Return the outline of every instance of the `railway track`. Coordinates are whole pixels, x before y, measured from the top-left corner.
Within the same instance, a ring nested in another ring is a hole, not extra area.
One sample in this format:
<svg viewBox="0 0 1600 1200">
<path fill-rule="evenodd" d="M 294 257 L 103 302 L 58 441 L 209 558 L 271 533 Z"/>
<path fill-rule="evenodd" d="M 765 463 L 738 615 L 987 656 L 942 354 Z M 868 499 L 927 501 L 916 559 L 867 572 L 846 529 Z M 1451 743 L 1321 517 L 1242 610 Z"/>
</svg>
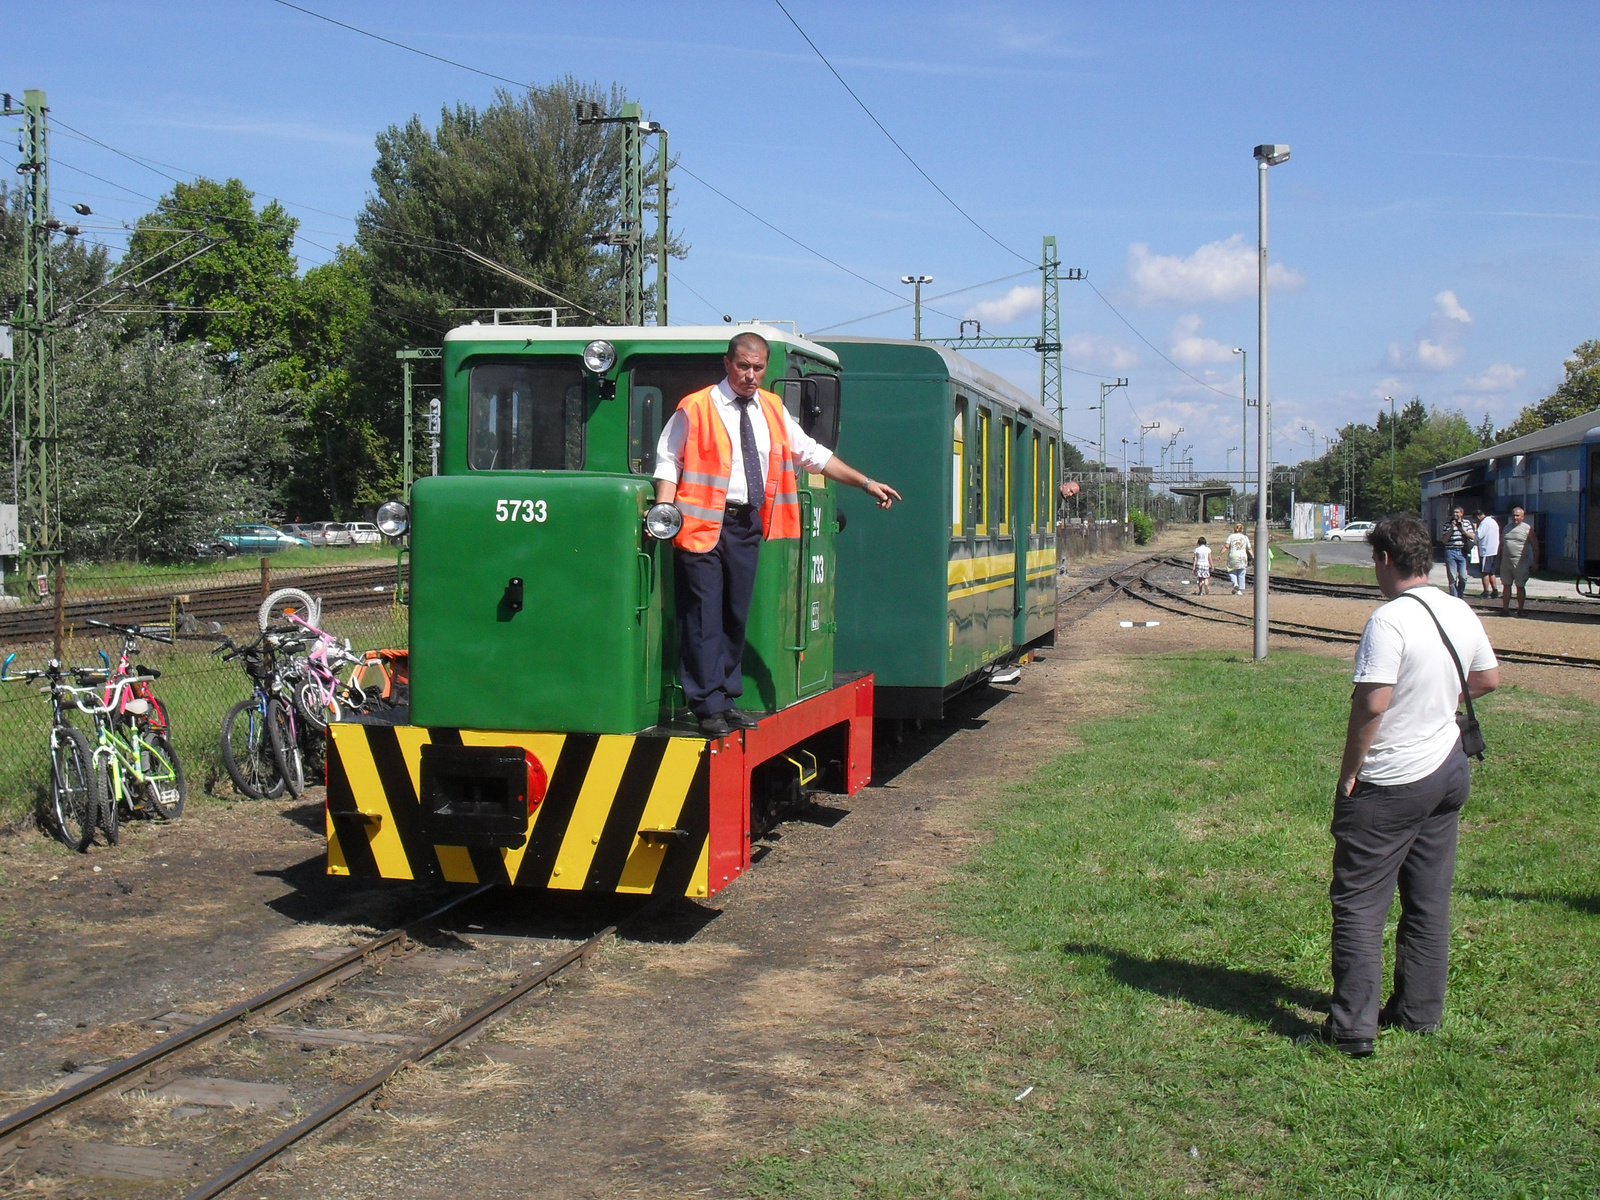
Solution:
<svg viewBox="0 0 1600 1200">
<path fill-rule="evenodd" d="M 1140 590 L 1125 588 L 1128 594 L 1145 603 L 1171 613 L 1245 627 L 1254 627 L 1253 617 L 1212 606 L 1173 590 L 1149 578 L 1156 568 L 1150 568 L 1140 575 L 1138 582 Z M 1499 661 L 1524 665 L 1551 666 L 1586 669 L 1600 669 L 1600 659 L 1495 647 L 1494 651 Z M 1298 622 L 1269 619 L 1269 631 L 1281 635 L 1352 644 L 1359 642 L 1361 634 L 1353 631 Z M 1165 559 L 1158 566 L 1188 566 L 1179 560 Z M 1151 598 L 1151 592 L 1163 597 L 1167 604 Z"/>
<path fill-rule="evenodd" d="M 88 619 L 111 619 L 130 624 L 164 623 L 185 612 L 203 624 L 214 620 L 226 626 L 253 620 L 263 595 L 260 583 L 252 582 L 208 588 L 190 588 L 68 600 L 63 607 L 63 632 L 84 632 Z M 295 586 L 322 597 L 332 611 L 392 601 L 397 572 L 392 564 L 372 567 L 333 569 L 274 581 L 273 586 Z M 48 640 L 55 630 L 53 607 L 40 606 L 0 611 L 0 644 Z"/>
<path fill-rule="evenodd" d="M 1308 579 L 1286 574 L 1271 574 L 1270 579 L 1271 591 L 1381 602 L 1382 596 L 1375 584 L 1347 583 Z M 1582 598 L 1529 597 L 1526 607 L 1527 613 L 1569 622 L 1588 623 L 1600 622 L 1600 603 Z M 1497 614 L 1500 610 L 1498 602 L 1484 600 L 1476 595 L 1466 599 L 1481 614 Z M 1168 556 L 1162 562 L 1188 572 L 1191 564 L 1185 559 Z M 1254 570 L 1249 575 L 1253 585 Z"/>
<path fill-rule="evenodd" d="M 425 915 L 205 1019 L 168 1014 L 168 1023 L 183 1026 L 167 1038 L 0 1120 L 0 1162 L 11 1161 L 4 1171 L 64 1173 L 185 1184 L 184 1200 L 221 1196 L 298 1143 L 335 1122 L 398 1075 L 477 1034 L 508 1009 L 565 970 L 588 959 L 610 937 L 661 912 L 667 900 L 655 899 L 590 937 L 530 965 L 509 982 L 500 968 L 478 1005 L 448 1021 L 431 1020 L 409 1035 L 369 1031 L 340 1021 L 335 987 L 395 965 L 402 970 L 383 977 L 391 995 L 409 960 L 441 953 L 411 940 L 417 931 L 439 928 L 441 919 L 490 890 L 485 884 Z M 222 1130 L 202 1124 L 189 1144 L 142 1147 L 117 1141 L 130 1121 L 116 1102 L 129 1093 L 159 1094 L 163 1089 L 178 1100 L 229 1110 L 234 1124 Z M 222 1069 L 257 1077 L 272 1057 L 262 1049 L 274 1042 L 305 1050 L 331 1047 L 340 1058 L 323 1079 L 306 1067 L 331 1061 L 327 1056 L 279 1056 L 279 1065 L 292 1065 L 288 1084 L 180 1076 L 187 1072 Z M 86 1125 L 109 1140 L 92 1146 L 83 1171 L 84 1155 L 64 1154 L 54 1143 L 51 1130 L 68 1118 L 79 1134 Z M 432 979 L 412 980 L 413 989 L 438 1012 L 460 1013 L 457 995 L 423 995 L 440 987 L 437 961 Z M 316 1017 L 285 1025 L 270 1025 L 271 1019 L 315 1004 Z M 238 1116 L 249 1108 L 260 1133 L 238 1136 Z M 463 969 L 488 969 L 488 963 L 462 962 Z M 282 1095 L 284 1102 L 272 1106 L 261 1098 Z M 285 1127 L 284 1115 L 308 1114 Z M 232 1039 L 247 1043 L 230 1054 Z M 286 1106 L 291 1088 L 295 1093 L 293 1110 Z"/>
</svg>

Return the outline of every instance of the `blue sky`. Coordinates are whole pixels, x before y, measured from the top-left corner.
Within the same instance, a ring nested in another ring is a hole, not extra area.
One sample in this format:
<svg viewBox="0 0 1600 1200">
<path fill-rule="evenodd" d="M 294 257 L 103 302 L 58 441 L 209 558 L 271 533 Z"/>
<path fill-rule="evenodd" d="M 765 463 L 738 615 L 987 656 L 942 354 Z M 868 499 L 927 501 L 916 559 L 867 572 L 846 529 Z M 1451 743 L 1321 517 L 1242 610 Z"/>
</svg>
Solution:
<svg viewBox="0 0 1600 1200">
<path fill-rule="evenodd" d="M 931 296 L 999 280 L 931 302 L 924 331 L 941 335 L 975 315 L 988 333 L 1029 333 L 1039 326 L 1029 266 L 1048 232 L 1106 299 L 1078 282 L 1061 287 L 1067 387 L 1068 433 L 1097 437 L 1096 378 L 1128 377 L 1107 411 L 1111 458 L 1143 422 L 1162 421 L 1145 454 L 1180 427 L 1199 467 L 1237 466 L 1239 361 L 1230 347 L 1255 347 L 1255 143 L 1288 142 L 1294 158 L 1271 172 L 1273 290 L 1271 386 L 1279 461 L 1307 456 L 1312 434 L 1372 416 L 1386 393 L 1507 421 L 1560 380 L 1562 360 L 1579 341 L 1600 335 L 1600 20 L 1593 4 L 1448 5 L 880 3 L 786 0 L 790 11 L 893 135 L 1002 248 L 953 209 L 894 149 L 769 0 L 701 4 L 391 3 L 310 0 L 305 7 L 512 79 L 619 81 L 667 128 L 684 165 L 789 234 L 879 285 L 871 286 L 784 240 L 680 172 L 674 217 L 693 250 L 674 270 L 674 323 L 753 317 L 794 319 L 804 329 L 909 337 L 910 309 L 839 325 L 908 301 L 901 274 L 932 274 Z M 58 210 L 84 199 L 102 226 L 138 217 L 171 181 L 74 135 L 73 130 L 190 173 L 239 178 L 302 219 L 302 264 L 324 260 L 368 192 L 374 132 L 418 113 L 431 122 L 444 104 L 489 102 L 493 81 L 382 45 L 268 1 L 13 5 L 0 55 L 0 88 L 46 88 L 54 120 L 52 186 Z M 1038 361 L 1026 353 L 986 352 L 981 361 L 1036 390 Z M 1166 363 L 1134 330 L 1200 381 Z"/>
</svg>

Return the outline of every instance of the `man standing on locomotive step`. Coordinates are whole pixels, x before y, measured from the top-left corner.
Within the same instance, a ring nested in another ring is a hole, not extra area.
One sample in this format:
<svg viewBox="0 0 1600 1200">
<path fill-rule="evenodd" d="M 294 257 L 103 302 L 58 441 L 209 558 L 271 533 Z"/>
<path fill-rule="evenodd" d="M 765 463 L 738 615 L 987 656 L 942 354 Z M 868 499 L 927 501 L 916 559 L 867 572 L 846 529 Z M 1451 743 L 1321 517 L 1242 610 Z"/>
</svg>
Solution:
<svg viewBox="0 0 1600 1200">
<path fill-rule="evenodd" d="M 720 738 L 736 728 L 755 729 L 758 720 L 734 706 L 742 691 L 742 659 L 761 539 L 799 538 L 802 523 L 795 465 L 844 484 L 863 488 L 885 510 L 901 497 L 895 489 L 864 476 L 810 437 L 785 410 L 777 396 L 759 387 L 769 361 L 769 344 L 758 334 L 746 331 L 731 338 L 724 360 L 727 376 L 721 383 L 684 397 L 664 428 L 657 447 L 656 501 L 676 503 L 683 525 L 674 539 L 682 683 L 688 705 L 705 733 Z"/>
</svg>

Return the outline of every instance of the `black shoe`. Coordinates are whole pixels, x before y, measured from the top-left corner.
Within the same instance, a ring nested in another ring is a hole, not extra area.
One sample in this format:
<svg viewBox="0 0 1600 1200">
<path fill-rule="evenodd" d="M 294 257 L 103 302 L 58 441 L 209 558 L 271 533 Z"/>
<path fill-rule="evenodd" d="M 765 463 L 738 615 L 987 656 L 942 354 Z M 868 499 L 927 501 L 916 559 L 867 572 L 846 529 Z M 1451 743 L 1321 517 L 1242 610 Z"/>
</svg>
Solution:
<svg viewBox="0 0 1600 1200">
<path fill-rule="evenodd" d="M 699 717 L 698 722 L 702 733 L 714 738 L 726 737 L 731 734 L 732 730 L 725 713 L 718 713 Z"/>
<path fill-rule="evenodd" d="M 736 708 L 731 708 L 718 715 L 731 727 L 749 730 L 759 728 L 759 719 L 752 715 Z"/>
<path fill-rule="evenodd" d="M 1353 1039 L 1335 1038 L 1330 1023 L 1326 1021 L 1316 1033 L 1304 1034 L 1296 1038 L 1296 1045 L 1321 1045 L 1326 1046 L 1337 1052 L 1353 1058 L 1362 1058 L 1370 1056 L 1374 1053 L 1374 1041 L 1369 1039 Z"/>
<path fill-rule="evenodd" d="M 1392 1017 L 1387 1009 L 1380 1009 L 1378 1022 L 1380 1029 L 1393 1029 L 1420 1035 L 1430 1035 L 1438 1033 L 1440 1029 L 1440 1022 L 1418 1025 L 1407 1024 Z"/>
</svg>

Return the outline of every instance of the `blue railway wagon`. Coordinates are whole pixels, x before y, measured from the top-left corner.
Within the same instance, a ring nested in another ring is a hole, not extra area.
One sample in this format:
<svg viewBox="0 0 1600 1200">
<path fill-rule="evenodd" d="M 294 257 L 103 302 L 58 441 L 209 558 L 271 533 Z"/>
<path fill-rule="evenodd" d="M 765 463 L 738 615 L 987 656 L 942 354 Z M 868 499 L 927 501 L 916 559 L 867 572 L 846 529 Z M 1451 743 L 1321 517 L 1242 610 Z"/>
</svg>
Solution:
<svg viewBox="0 0 1600 1200">
<path fill-rule="evenodd" d="M 1441 536 L 1453 507 L 1459 504 L 1469 512 L 1479 507 L 1502 521 L 1514 507 L 1522 506 L 1539 539 L 1538 568 L 1590 579 L 1600 574 L 1600 418 L 1599 410 L 1466 456 L 1422 474 L 1422 514 L 1436 538 Z"/>
</svg>

